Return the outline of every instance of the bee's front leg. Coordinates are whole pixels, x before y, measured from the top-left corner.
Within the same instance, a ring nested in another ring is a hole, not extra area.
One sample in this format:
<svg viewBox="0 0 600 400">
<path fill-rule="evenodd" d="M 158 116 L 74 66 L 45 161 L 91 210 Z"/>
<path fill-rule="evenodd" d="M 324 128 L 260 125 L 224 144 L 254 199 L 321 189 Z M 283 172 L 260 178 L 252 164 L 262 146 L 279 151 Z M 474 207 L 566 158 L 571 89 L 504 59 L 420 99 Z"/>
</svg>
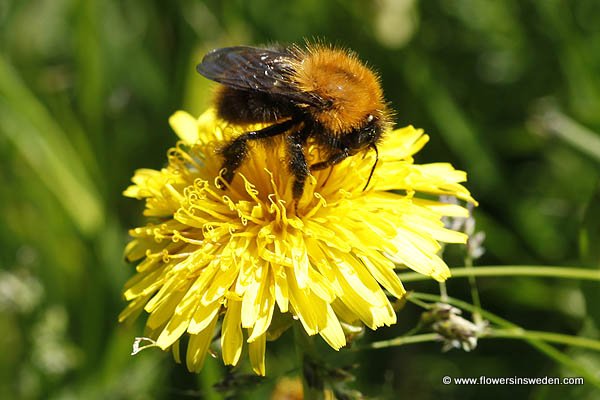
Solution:
<svg viewBox="0 0 600 400">
<path fill-rule="evenodd" d="M 287 137 L 288 164 L 290 172 L 295 177 L 292 190 L 294 200 L 298 201 L 303 195 L 305 182 L 310 172 L 304 152 L 304 147 L 307 138 L 304 130 L 300 131 L 292 134 Z"/>
<path fill-rule="evenodd" d="M 342 161 L 348 157 L 349 157 L 350 153 L 348 148 L 344 148 L 339 152 L 335 153 L 326 160 L 312 165 L 310 168 L 313 172 L 314 171 L 322 170 L 335 165 Z"/>
</svg>

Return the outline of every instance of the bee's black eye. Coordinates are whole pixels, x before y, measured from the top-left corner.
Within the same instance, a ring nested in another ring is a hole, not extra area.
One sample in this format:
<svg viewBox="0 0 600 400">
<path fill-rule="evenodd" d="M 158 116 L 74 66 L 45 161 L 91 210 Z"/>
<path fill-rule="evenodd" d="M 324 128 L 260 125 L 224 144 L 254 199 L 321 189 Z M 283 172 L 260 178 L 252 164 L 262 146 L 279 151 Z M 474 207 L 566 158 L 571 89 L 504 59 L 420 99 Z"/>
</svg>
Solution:
<svg viewBox="0 0 600 400">
<path fill-rule="evenodd" d="M 342 144 L 349 150 L 351 155 L 366 148 L 373 145 L 378 139 L 381 133 L 378 125 L 378 121 L 374 115 L 369 114 L 366 119 L 366 123 L 361 127 L 345 135 Z"/>
</svg>

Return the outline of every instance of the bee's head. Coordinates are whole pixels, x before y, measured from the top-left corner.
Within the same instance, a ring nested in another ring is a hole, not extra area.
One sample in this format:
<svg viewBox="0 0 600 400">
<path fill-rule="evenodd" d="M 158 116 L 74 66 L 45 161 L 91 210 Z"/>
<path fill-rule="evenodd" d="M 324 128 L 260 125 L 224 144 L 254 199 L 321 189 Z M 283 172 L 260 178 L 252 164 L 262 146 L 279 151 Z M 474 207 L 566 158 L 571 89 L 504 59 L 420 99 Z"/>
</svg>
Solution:
<svg viewBox="0 0 600 400">
<path fill-rule="evenodd" d="M 349 151 L 351 155 L 353 155 L 375 145 L 380 139 L 384 129 L 385 123 L 379 115 L 369 114 L 364 125 L 343 136 L 342 141 L 344 145 Z"/>
</svg>

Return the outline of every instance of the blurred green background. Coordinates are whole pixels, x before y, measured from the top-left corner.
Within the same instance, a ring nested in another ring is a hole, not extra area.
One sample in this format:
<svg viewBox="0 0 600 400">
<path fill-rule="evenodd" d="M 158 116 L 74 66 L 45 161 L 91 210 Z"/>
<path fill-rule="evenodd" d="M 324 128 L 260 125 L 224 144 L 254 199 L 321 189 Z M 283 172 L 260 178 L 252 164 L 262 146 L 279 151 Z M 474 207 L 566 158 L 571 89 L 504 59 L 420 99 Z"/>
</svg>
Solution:
<svg viewBox="0 0 600 400">
<path fill-rule="evenodd" d="M 142 203 L 121 197 L 136 167 L 160 168 L 176 139 L 166 120 L 178 108 L 199 115 L 210 103 L 210 83 L 195 73 L 194 66 L 209 49 L 233 44 L 290 43 L 313 37 L 354 49 L 366 62 L 380 72 L 386 96 L 396 111 L 397 124 L 423 127 L 432 138 L 416 162 L 448 161 L 469 173 L 468 187 L 481 204 L 475 213 L 478 229 L 486 232 L 485 252 L 478 265 L 519 264 L 600 267 L 600 166 L 600 1 L 485 0 L 269 1 L 14 0 L 0 0 L 0 399 L 118 399 L 221 398 L 210 386 L 223 377 L 221 362 L 209 360 L 202 375 L 192 375 L 156 349 L 130 357 L 132 339 L 142 333 L 142 319 L 136 326 L 119 326 L 115 317 L 124 306 L 120 289 L 135 269 L 121 258 L 128 228 L 142 224 Z M 441 376 L 557 376 L 569 372 L 521 341 L 484 340 L 472 354 L 456 350 L 443 354 L 438 343 L 340 355 L 340 363 L 360 363 L 354 387 L 373 397 L 422 399 L 512 398 L 519 399 L 600 398 L 592 386 L 442 386 Z M 483 307 L 527 328 L 597 338 L 599 285 L 562 280 L 522 278 L 488 278 L 478 281 Z M 267 348 L 268 377 L 260 388 L 247 394 L 247 398 L 261 398 L 270 392 L 278 375 L 294 373 L 295 358 L 289 334 Z M 366 335 L 365 341 L 397 336 L 415 325 L 421 311 L 409 304 L 399 315 L 399 325 Z M 561 348 L 597 376 L 600 371 L 598 354 Z M 448 282 L 450 295 L 468 300 L 468 286 L 463 278 Z M 431 282 L 407 285 L 408 289 L 436 293 L 437 285 Z M 462 257 L 450 255 L 447 262 L 459 267 Z"/>
</svg>

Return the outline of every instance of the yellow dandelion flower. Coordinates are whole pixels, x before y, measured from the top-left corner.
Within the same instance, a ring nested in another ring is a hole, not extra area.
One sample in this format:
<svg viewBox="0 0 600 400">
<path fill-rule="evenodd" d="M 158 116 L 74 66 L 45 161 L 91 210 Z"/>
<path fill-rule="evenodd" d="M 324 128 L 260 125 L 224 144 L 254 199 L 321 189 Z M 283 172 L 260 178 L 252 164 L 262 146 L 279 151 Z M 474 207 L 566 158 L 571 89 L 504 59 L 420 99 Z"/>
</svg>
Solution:
<svg viewBox="0 0 600 400">
<path fill-rule="evenodd" d="M 467 175 L 446 163 L 419 165 L 413 163 L 413 155 L 428 142 L 428 136 L 411 126 L 388 132 L 379 148 L 379 162 L 367 191 L 363 189 L 374 161 L 374 153 L 349 157 L 331 169 L 315 172 L 308 180 L 302 198 L 294 205 L 290 176 L 285 166 L 285 154 L 278 144 L 253 146 L 251 155 L 224 191 L 219 186 L 221 160 L 215 149 L 226 140 L 243 131 L 218 120 L 212 109 L 197 119 L 180 110 L 171 117 L 170 124 L 182 141 L 168 153 L 168 165 L 160 171 L 147 169 L 138 170 L 124 195 L 145 200 L 144 214 L 155 222 L 129 231 L 133 239 L 125 250 L 128 261 L 138 262 L 135 275 L 127 282 L 124 295 L 129 304 L 120 316 L 120 321 L 135 317 L 143 311 L 149 314 L 146 324 L 147 334 L 162 350 L 171 348 L 179 360 L 179 340 L 188 335 L 186 362 L 191 372 L 200 370 L 219 325 L 222 358 L 225 364 L 237 365 L 246 342 L 251 365 L 257 374 L 265 375 L 265 346 L 267 337 L 276 336 L 287 327 L 280 320 L 298 320 L 308 335 L 319 335 L 336 351 L 347 343 L 342 324 L 363 324 L 372 329 L 393 324 L 397 317 L 387 296 L 401 298 L 406 292 L 395 271 L 398 264 L 441 281 L 451 276 L 449 269 L 439 255 L 440 243 L 466 243 L 466 235 L 444 228 L 442 216 L 468 216 L 465 207 L 436 201 L 437 195 L 448 195 L 475 202 L 462 184 Z M 312 163 L 319 158 L 318 148 L 308 145 L 306 158 Z"/>
</svg>

